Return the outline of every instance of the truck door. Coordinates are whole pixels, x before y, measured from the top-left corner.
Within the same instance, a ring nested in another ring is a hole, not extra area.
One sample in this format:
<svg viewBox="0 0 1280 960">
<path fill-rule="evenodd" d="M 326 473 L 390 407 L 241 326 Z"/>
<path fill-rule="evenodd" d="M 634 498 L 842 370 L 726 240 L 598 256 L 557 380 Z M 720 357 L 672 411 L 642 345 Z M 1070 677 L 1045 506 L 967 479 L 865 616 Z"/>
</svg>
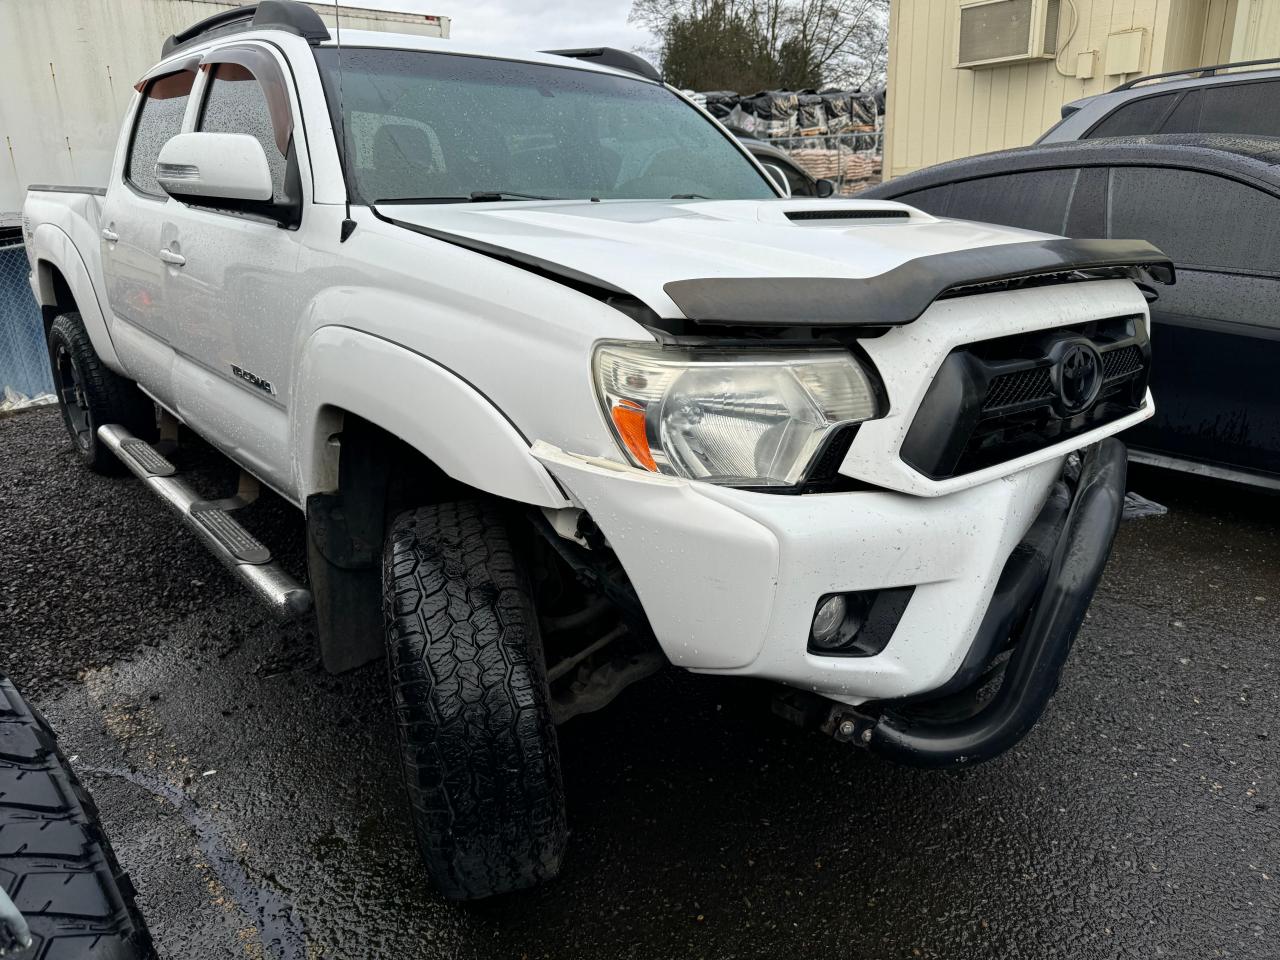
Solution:
<svg viewBox="0 0 1280 960">
<path fill-rule="evenodd" d="M 193 427 L 265 481 L 289 495 L 293 482 L 289 461 L 288 412 L 293 331 L 307 297 L 298 294 L 295 281 L 301 249 L 299 229 L 303 207 L 305 157 L 299 162 L 302 134 L 293 93 L 277 54 L 264 46 L 244 44 L 218 49 L 203 58 L 194 131 L 249 134 L 261 141 L 273 176 L 273 201 L 250 209 L 229 209 L 189 202 L 170 209 L 159 243 L 168 251 L 166 294 L 168 309 L 182 318 L 175 382 L 180 414 Z"/>
<path fill-rule="evenodd" d="M 196 75 L 194 61 L 189 67 L 146 79 L 141 85 L 139 101 L 128 130 L 123 165 L 109 184 L 101 219 L 101 250 L 108 299 L 112 313 L 112 337 L 122 362 L 130 374 L 161 401 L 171 406 L 175 332 L 170 325 L 171 316 L 164 308 L 165 266 L 160 257 L 162 225 L 167 207 L 176 206 L 156 180 L 155 166 L 160 150 L 170 138 L 180 133 Z"/>
</svg>

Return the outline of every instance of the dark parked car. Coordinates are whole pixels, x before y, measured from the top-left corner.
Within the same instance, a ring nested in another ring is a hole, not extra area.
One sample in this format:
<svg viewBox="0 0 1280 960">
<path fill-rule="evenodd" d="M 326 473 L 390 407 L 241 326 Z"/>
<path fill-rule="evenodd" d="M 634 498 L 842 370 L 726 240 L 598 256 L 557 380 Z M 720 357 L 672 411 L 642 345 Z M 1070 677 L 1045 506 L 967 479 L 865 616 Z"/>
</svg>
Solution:
<svg viewBox="0 0 1280 960">
<path fill-rule="evenodd" d="M 900 200 L 939 217 L 997 223 L 1076 238 L 1143 238 L 1170 255 L 1177 268 L 1177 284 L 1161 288 L 1152 308 L 1154 361 L 1152 387 L 1157 406 L 1156 417 L 1124 436 L 1136 460 L 1280 489 L 1280 139 L 1180 135 L 1052 143 L 963 159 L 919 171 L 865 191 L 861 197 Z"/>
<path fill-rule="evenodd" d="M 734 133 L 748 150 L 761 164 L 778 168 L 786 178 L 792 197 L 830 197 L 835 191 L 835 183 L 826 179 L 815 179 L 793 161 L 785 151 L 766 142 L 742 133 Z"/>
</svg>

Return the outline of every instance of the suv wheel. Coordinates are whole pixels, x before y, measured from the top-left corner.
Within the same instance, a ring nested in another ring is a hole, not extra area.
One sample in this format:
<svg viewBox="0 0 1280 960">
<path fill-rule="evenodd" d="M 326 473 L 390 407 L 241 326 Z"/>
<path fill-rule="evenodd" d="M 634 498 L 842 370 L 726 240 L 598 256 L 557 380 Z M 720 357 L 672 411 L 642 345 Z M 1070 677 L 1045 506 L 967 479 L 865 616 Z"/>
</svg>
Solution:
<svg viewBox="0 0 1280 960">
<path fill-rule="evenodd" d="M 153 440 L 155 432 L 154 407 L 145 395 L 130 381 L 116 374 L 104 365 L 93 347 L 79 313 L 71 312 L 58 315 L 48 334 L 49 351 L 55 387 L 66 427 L 76 453 L 87 466 L 99 473 L 117 473 L 121 467 L 114 455 L 97 438 L 97 428 L 104 424 L 120 424 L 142 439 Z"/>
<path fill-rule="evenodd" d="M 389 667 L 405 777 L 417 839 L 429 874 L 440 891 L 451 899 L 475 899 L 527 887 L 558 874 L 567 834 L 557 741 L 551 718 L 542 644 L 527 576 L 514 551 L 506 522 L 494 501 L 462 501 L 421 508 L 401 515 L 394 524 L 383 555 L 383 591 Z"/>
</svg>

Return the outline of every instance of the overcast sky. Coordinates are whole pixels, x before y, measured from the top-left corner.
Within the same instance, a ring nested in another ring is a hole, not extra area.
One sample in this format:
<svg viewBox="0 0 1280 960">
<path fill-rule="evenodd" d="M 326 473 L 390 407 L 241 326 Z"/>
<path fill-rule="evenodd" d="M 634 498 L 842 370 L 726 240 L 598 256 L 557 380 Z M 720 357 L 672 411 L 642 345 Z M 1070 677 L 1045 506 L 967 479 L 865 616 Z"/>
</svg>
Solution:
<svg viewBox="0 0 1280 960">
<path fill-rule="evenodd" d="M 365 0 L 351 5 L 447 16 L 452 17 L 452 37 L 469 41 L 485 41 L 535 49 L 562 48 L 599 45 L 617 47 L 628 50 L 651 45 L 647 32 L 627 23 L 632 0 Z"/>
</svg>

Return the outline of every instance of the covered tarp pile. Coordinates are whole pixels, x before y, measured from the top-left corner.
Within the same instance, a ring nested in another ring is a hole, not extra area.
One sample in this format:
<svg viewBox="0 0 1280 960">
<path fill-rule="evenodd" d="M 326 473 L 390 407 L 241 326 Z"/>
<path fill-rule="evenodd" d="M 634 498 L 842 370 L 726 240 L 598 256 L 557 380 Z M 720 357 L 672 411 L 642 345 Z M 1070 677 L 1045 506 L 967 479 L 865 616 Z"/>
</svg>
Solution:
<svg viewBox="0 0 1280 960">
<path fill-rule="evenodd" d="M 728 125 L 758 137 L 787 137 L 796 135 L 799 104 L 799 94 L 787 91 L 765 91 L 748 97 L 742 97 L 736 107 L 730 112 Z"/>
<path fill-rule="evenodd" d="M 738 93 L 731 91 L 709 91 L 702 94 L 705 99 L 705 107 L 712 116 L 721 121 L 725 122 L 734 108 L 739 104 L 741 98 Z"/>
<path fill-rule="evenodd" d="M 867 92 L 829 89 L 822 91 L 767 91 L 745 96 L 726 91 L 712 91 L 702 94 L 706 99 L 706 110 L 730 127 L 759 138 L 810 136 L 874 131 L 883 99 L 877 92 Z"/>
</svg>

